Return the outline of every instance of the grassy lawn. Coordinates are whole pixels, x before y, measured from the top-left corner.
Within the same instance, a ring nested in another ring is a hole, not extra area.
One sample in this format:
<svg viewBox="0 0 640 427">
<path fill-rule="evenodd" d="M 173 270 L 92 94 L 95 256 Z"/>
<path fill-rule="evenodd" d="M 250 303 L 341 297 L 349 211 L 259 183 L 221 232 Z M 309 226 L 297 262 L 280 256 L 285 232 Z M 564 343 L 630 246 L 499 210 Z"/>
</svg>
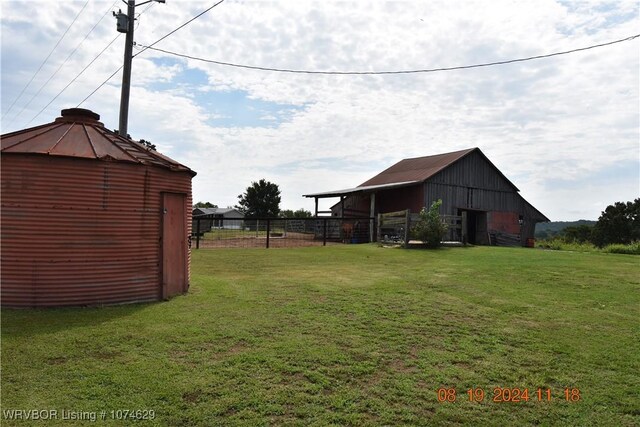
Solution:
<svg viewBox="0 0 640 427">
<path fill-rule="evenodd" d="M 386 249 L 367 244 L 297 249 L 240 249 L 193 252 L 191 291 L 164 303 L 99 308 L 44 310 L 2 310 L 2 409 L 63 409 L 77 411 L 108 411 L 105 424 L 124 425 L 129 423 L 110 420 L 110 410 L 135 409 L 156 411 L 154 421 L 138 421 L 135 425 L 207 426 L 212 425 L 580 425 L 640 426 L 640 260 L 637 256 L 487 247 L 442 249 L 437 251 Z M 529 388 L 529 402 L 492 402 L 495 387 Z M 437 402 L 438 388 L 456 388 L 456 402 Z M 482 388 L 486 394 L 483 402 L 468 402 L 467 389 Z M 563 396 L 566 387 L 579 390 L 580 401 L 568 403 Z M 537 401 L 536 389 L 551 390 L 552 401 Z M 40 425 L 94 424 L 58 419 Z M 2 425 L 25 425 L 29 423 L 3 420 Z"/>
</svg>

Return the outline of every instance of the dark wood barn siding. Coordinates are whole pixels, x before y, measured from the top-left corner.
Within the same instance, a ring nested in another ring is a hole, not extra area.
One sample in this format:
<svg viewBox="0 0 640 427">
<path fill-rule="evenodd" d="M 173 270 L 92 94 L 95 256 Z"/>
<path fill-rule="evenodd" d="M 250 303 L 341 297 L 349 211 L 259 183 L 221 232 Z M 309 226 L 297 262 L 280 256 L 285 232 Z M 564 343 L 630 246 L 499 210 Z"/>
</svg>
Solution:
<svg viewBox="0 0 640 427">
<path fill-rule="evenodd" d="M 525 245 L 528 238 L 533 238 L 536 222 L 545 221 L 544 217 L 522 198 L 517 190 L 505 177 L 478 152 L 473 152 L 426 181 L 424 185 L 424 200 L 426 207 L 439 198 L 443 201 L 440 214 L 455 215 L 459 214 L 459 210 L 465 210 L 487 212 L 489 216 L 477 216 L 478 223 L 476 227 L 478 243 L 483 243 L 487 233 L 504 231 L 516 235 L 520 235 L 521 245 Z M 492 213 L 510 213 L 513 215 L 492 215 Z M 521 227 L 518 221 L 521 217 L 523 222 Z M 513 233 L 515 229 L 520 229 L 520 233 Z"/>
<path fill-rule="evenodd" d="M 429 182 L 450 184 L 454 183 L 461 186 L 506 191 L 515 191 L 514 186 L 499 173 L 496 168 L 492 165 L 476 150 L 443 170 L 429 179 Z"/>
<path fill-rule="evenodd" d="M 522 212 L 523 208 L 523 201 L 512 184 L 507 180 L 478 152 L 473 152 L 428 180 L 424 186 L 424 198 L 426 206 L 436 199 L 443 199 L 442 214 L 456 215 L 458 209 L 471 209 L 489 211 L 499 211 Z"/>
</svg>

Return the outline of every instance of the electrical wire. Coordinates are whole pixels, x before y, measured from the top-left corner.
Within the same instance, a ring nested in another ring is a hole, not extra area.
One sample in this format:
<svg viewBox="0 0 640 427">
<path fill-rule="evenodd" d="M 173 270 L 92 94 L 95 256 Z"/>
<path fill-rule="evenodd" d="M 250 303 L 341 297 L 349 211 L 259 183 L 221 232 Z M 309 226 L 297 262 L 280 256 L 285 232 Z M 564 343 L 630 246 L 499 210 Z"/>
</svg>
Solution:
<svg viewBox="0 0 640 427">
<path fill-rule="evenodd" d="M 95 89 L 77 105 L 76 108 L 78 108 L 94 94 L 101 88 L 112 78 L 121 70 L 125 67 L 121 66 L 116 70 L 105 80 Z"/>
<path fill-rule="evenodd" d="M 146 50 L 152 47 L 176 32 L 189 24 L 202 16 L 211 10 L 219 5 L 225 1 L 221 0 L 216 3 L 202 12 L 195 16 L 178 27 L 148 46 L 143 46 L 144 48 L 139 52 L 133 56 L 134 58 L 142 53 Z"/>
<path fill-rule="evenodd" d="M 52 103 L 72 84 L 101 56 L 123 33 L 119 33 L 96 57 L 94 57 L 92 61 L 87 65 L 60 91 L 58 93 L 55 97 L 36 114 L 26 125 L 27 126 L 32 122 Z M 117 73 L 124 66 L 122 66 L 115 72 Z"/>
<path fill-rule="evenodd" d="M 165 39 L 176 32 L 202 16 L 220 4 L 224 2 L 224 0 L 221 0 L 216 3 L 202 12 L 192 18 L 173 30 L 154 42 L 149 47 L 145 46 L 141 51 L 136 54 L 132 56 L 132 59 L 136 57 L 152 46 L 156 44 Z M 123 68 L 123 66 L 121 66 L 115 71 L 95 89 L 76 106 L 79 107 L 101 88 Z"/>
<path fill-rule="evenodd" d="M 458 66 L 424 69 L 385 71 L 321 71 L 289 69 L 247 65 L 225 62 L 202 58 L 153 47 L 153 44 L 148 46 L 138 44 L 145 49 L 149 49 L 171 55 L 188 59 L 225 66 L 255 70 L 287 73 L 304 74 L 337 75 L 382 75 L 405 74 L 430 73 L 434 72 L 459 70 L 502 65 L 539 59 L 568 54 L 629 41 L 634 39 L 640 37 L 640 33 L 636 35 L 613 41 L 565 51 L 514 59 L 476 64 Z"/>
<path fill-rule="evenodd" d="M 157 3 L 152 1 L 144 10 L 136 15 L 135 16 L 135 20 L 138 21 L 136 26 L 135 29 L 136 29 L 136 31 L 140 24 L 140 22 L 139 18 L 146 12 L 154 5 Z M 116 1 L 117 3 L 117 0 Z"/>
<path fill-rule="evenodd" d="M 49 53 L 45 59 L 40 65 L 29 81 L 14 100 L 7 111 L 4 115 L 6 117 L 9 113 L 15 104 L 20 98 L 33 81 L 44 65 L 48 60 L 74 24 L 80 15 L 84 10 L 88 4 L 90 0 L 87 0 L 71 23 L 69 25 L 62 35 L 53 48 Z M 16 119 L 14 117 L 12 121 Z"/>
<path fill-rule="evenodd" d="M 81 41 L 66 58 L 59 66 L 56 70 L 31 98 L 27 103 L 17 115 L 16 117 L 20 115 L 31 103 L 41 92 L 44 87 L 53 79 L 61 69 L 69 60 L 82 45 L 99 24 L 117 3 L 119 1 L 117 0 L 107 10 L 97 22 L 93 26 Z"/>
</svg>

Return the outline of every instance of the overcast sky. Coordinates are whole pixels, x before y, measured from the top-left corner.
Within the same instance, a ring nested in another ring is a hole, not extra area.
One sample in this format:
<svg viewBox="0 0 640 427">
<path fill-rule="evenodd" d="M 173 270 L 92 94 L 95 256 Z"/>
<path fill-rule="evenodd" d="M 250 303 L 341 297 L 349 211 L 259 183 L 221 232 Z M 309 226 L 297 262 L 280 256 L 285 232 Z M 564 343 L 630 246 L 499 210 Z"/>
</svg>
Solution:
<svg viewBox="0 0 640 427">
<path fill-rule="evenodd" d="M 194 201 L 209 201 L 223 207 L 237 204 L 237 197 L 251 182 L 264 178 L 280 185 L 283 209 L 313 208 L 313 200 L 302 198 L 302 194 L 355 187 L 401 159 L 478 147 L 521 191 L 521 195 L 552 220 L 596 219 L 608 204 L 640 197 L 640 43 L 638 39 L 567 55 L 491 67 L 420 74 L 363 76 L 293 74 L 226 67 L 148 50 L 134 58 L 128 131 L 133 138 L 150 140 L 162 152 L 198 172 L 193 181 Z M 211 60 L 266 67 L 330 71 L 366 71 L 426 69 L 483 63 L 546 54 L 608 42 L 640 33 L 639 1 L 377 1 L 226 1 L 154 47 Z M 82 75 L 77 75 L 118 35 L 111 11 L 127 7 L 120 1 L 1 1 L 2 51 L 2 133 L 52 122 L 64 108 L 76 107 L 123 64 L 124 34 L 119 37 Z M 166 4 L 139 5 L 135 36 L 137 44 L 150 45 L 216 2 L 167 0 Z M 121 71 L 79 106 L 96 111 L 109 129 L 118 128 Z M 43 62 L 59 41 L 48 61 Z"/>
</svg>

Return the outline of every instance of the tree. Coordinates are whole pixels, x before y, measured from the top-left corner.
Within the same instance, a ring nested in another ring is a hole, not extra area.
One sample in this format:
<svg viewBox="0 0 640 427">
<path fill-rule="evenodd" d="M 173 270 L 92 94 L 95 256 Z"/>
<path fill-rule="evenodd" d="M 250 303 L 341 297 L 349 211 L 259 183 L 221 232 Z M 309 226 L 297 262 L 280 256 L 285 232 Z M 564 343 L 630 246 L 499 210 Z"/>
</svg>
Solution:
<svg viewBox="0 0 640 427">
<path fill-rule="evenodd" d="M 247 217 L 260 218 L 277 217 L 280 210 L 279 206 L 281 201 L 280 192 L 278 185 L 262 179 L 257 182 L 252 182 L 252 185 L 247 188 L 244 194 L 238 196 L 239 202 L 235 207 Z"/>
<path fill-rule="evenodd" d="M 585 243 L 591 241 L 593 227 L 588 225 L 580 225 L 576 226 L 569 226 L 562 230 L 562 237 L 566 242 L 573 243 L 573 242 L 580 243 Z"/>
<path fill-rule="evenodd" d="M 289 210 L 290 209 L 280 211 L 279 217 L 283 218 L 308 218 L 312 217 L 312 213 L 311 212 L 301 208 L 295 211 Z"/>
<path fill-rule="evenodd" d="M 421 240 L 428 248 L 436 248 L 440 246 L 443 237 L 447 231 L 447 225 L 443 223 L 439 213 L 439 209 L 442 203 L 442 200 L 438 200 L 433 202 L 428 210 L 426 208 L 422 208 L 419 221 L 416 224 L 411 230 L 412 236 L 418 240 Z"/>
<path fill-rule="evenodd" d="M 609 205 L 601 214 L 593 230 L 592 241 L 596 246 L 601 247 L 614 243 L 629 244 L 635 241 L 640 241 L 640 197 L 632 202 L 617 202 L 613 205 Z"/>
<path fill-rule="evenodd" d="M 198 201 L 194 206 L 194 208 L 218 208 L 218 205 L 213 204 L 209 202 L 204 202 Z"/>
</svg>

